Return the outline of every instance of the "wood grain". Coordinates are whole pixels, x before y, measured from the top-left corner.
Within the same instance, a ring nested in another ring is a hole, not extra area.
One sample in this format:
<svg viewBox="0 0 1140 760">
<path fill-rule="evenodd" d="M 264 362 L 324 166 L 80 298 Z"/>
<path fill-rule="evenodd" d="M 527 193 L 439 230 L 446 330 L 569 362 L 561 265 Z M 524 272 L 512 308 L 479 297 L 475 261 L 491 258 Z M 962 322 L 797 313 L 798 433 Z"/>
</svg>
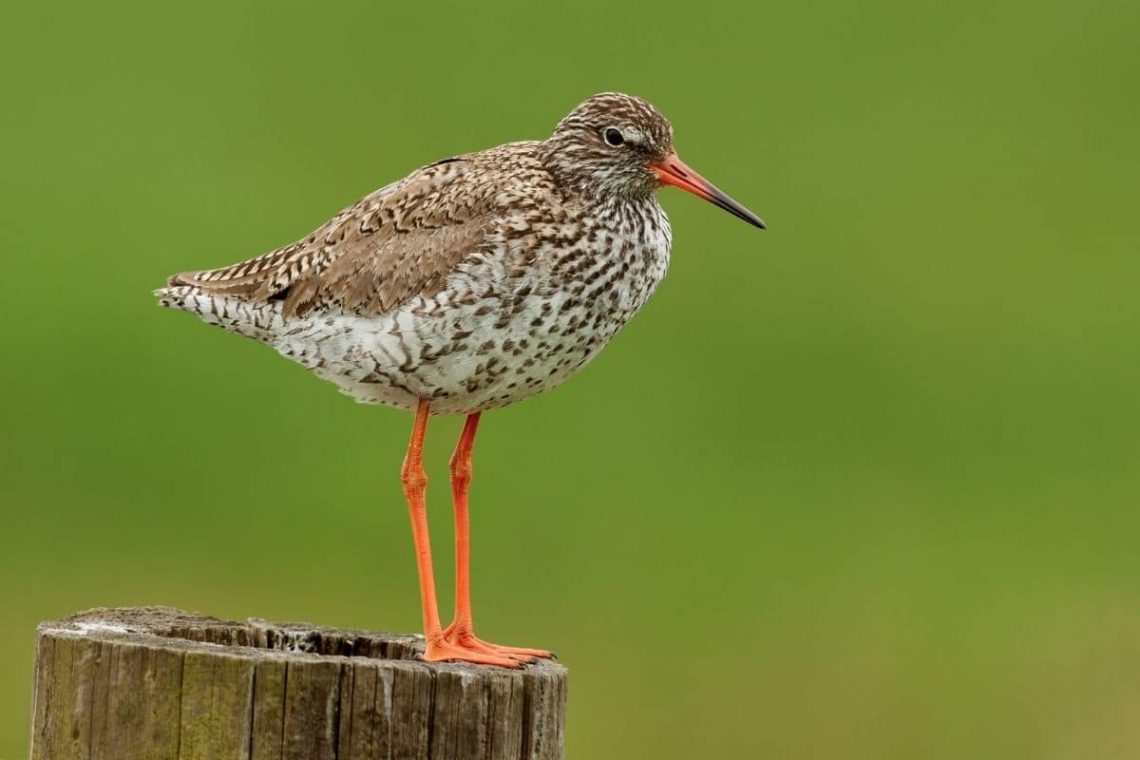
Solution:
<svg viewBox="0 0 1140 760">
<path fill-rule="evenodd" d="M 562 758 L 567 685 L 567 670 L 556 662 L 538 662 L 517 670 L 453 663 L 425 663 L 416 659 L 424 646 L 420 636 L 334 629 L 298 623 L 235 622 L 158 607 L 90 610 L 38 628 L 31 760 L 223 760 L 339 760 L 412 759 L 545 760 Z"/>
</svg>

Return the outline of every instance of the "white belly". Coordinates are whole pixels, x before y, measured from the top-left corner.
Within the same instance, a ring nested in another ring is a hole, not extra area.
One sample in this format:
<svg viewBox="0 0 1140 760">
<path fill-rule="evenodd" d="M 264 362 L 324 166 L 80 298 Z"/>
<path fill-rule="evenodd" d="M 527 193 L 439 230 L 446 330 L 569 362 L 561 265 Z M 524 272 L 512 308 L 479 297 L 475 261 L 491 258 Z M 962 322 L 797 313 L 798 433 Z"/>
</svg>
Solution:
<svg viewBox="0 0 1140 760">
<path fill-rule="evenodd" d="M 668 261 L 668 227 L 650 246 L 638 245 L 612 257 L 565 267 L 557 252 L 549 252 L 523 277 L 513 276 L 508 263 L 477 261 L 461 266 L 438 297 L 415 297 L 392 313 L 378 316 L 328 315 L 298 320 L 280 332 L 273 344 L 283 354 L 312 369 L 361 402 L 413 409 L 420 399 L 429 399 L 436 414 L 465 414 L 507 405 L 561 384 L 588 363 L 642 307 L 666 273 Z"/>
</svg>

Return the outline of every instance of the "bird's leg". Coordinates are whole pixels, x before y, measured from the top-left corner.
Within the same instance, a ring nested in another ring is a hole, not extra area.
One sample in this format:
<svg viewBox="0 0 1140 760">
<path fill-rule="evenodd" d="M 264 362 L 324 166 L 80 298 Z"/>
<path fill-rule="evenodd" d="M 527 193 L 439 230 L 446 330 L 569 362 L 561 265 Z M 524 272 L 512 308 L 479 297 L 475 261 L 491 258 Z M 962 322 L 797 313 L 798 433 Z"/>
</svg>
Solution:
<svg viewBox="0 0 1140 760">
<path fill-rule="evenodd" d="M 401 468 L 401 479 L 411 521 L 420 587 L 424 633 L 429 643 L 434 639 L 441 639 L 441 627 L 437 606 L 426 511 L 426 490 L 427 480 L 422 464 L 422 450 L 429 410 L 429 401 L 421 400 L 417 407 L 414 424 L 406 455 Z"/>
<path fill-rule="evenodd" d="M 455 541 L 455 619 L 443 632 L 444 639 L 460 646 L 491 654 L 504 655 L 521 660 L 552 657 L 549 652 L 542 650 L 494 645 L 480 640 L 474 635 L 470 600 L 468 490 L 472 475 L 471 461 L 474 441 L 481 413 L 476 412 L 468 416 L 450 463 L 452 493 L 453 497 Z"/>
<path fill-rule="evenodd" d="M 450 461 L 451 484 L 453 501 L 455 556 L 455 611 L 453 623 L 445 630 L 445 635 L 457 638 L 471 637 L 473 629 L 470 603 L 468 490 L 472 474 L 471 457 L 480 414 L 475 413 L 467 416 L 461 435 Z"/>
<path fill-rule="evenodd" d="M 417 407 L 414 425 L 406 456 L 401 471 L 401 478 L 411 520 L 420 587 L 424 633 L 426 641 L 424 659 L 428 661 L 457 660 L 516 668 L 518 661 L 509 657 L 462 646 L 445 640 L 438 613 L 431 557 L 425 499 L 427 482 L 422 463 L 422 450 L 430 403 L 422 399 Z"/>
</svg>

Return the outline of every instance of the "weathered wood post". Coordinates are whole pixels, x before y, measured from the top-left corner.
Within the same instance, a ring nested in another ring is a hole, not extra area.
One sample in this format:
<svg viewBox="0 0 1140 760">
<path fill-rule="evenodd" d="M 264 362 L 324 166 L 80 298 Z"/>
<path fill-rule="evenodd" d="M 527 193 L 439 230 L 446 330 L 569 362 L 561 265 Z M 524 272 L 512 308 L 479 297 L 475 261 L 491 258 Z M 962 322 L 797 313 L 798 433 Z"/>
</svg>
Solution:
<svg viewBox="0 0 1140 760">
<path fill-rule="evenodd" d="M 288 760 L 405 758 L 542 760 L 562 758 L 568 672 L 558 663 L 540 662 L 515 670 L 457 664 L 430 664 L 414 659 L 423 646 L 422 637 L 325 628 L 310 625 L 226 621 L 167 608 L 93 609 L 38 628 L 31 760 Z"/>
</svg>

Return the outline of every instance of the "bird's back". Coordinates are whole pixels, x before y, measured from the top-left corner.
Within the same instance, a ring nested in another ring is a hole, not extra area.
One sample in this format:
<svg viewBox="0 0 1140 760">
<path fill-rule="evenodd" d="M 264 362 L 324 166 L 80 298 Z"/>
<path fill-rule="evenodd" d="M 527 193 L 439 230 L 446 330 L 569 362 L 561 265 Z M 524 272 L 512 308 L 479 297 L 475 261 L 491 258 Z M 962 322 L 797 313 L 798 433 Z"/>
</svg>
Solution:
<svg viewBox="0 0 1140 760">
<path fill-rule="evenodd" d="M 288 318 L 324 312 L 372 315 L 388 312 L 412 296 L 438 293 L 457 264 L 481 248 L 512 207 L 548 203 L 553 186 L 536 154 L 536 143 L 516 143 L 433 163 L 361 199 L 300 240 L 257 257 L 217 269 L 182 273 L 171 277 L 159 295 L 167 305 L 197 311 L 210 296 L 257 306 L 279 304 L 281 316 Z"/>
</svg>

